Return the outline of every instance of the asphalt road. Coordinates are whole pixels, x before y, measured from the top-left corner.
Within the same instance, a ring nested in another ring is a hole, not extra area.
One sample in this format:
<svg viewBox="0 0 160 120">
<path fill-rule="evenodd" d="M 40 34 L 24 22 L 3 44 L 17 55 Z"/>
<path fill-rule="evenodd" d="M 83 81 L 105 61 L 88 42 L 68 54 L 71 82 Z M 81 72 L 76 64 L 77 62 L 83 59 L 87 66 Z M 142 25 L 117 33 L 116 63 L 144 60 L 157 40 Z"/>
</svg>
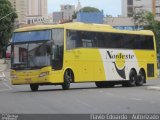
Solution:
<svg viewBox="0 0 160 120">
<path fill-rule="evenodd" d="M 86 113 L 84 114 L 90 113 L 88 114 L 97 113 L 160 113 L 160 91 L 156 90 L 148 89 L 149 85 L 150 86 L 160 85 L 160 79 L 158 80 L 148 81 L 147 85 L 140 87 L 133 87 L 129 88 L 125 87 L 117 86 L 113 88 L 96 88 L 95 83 L 87 83 L 71 84 L 71 89 L 65 91 L 61 89 L 61 86 L 41 86 L 38 92 L 31 92 L 29 86 L 25 85 L 19 86 L 12 86 L 6 81 L 0 81 L 0 113 L 5 113 L 30 114 L 69 114 L 76 113 L 80 114 Z"/>
</svg>

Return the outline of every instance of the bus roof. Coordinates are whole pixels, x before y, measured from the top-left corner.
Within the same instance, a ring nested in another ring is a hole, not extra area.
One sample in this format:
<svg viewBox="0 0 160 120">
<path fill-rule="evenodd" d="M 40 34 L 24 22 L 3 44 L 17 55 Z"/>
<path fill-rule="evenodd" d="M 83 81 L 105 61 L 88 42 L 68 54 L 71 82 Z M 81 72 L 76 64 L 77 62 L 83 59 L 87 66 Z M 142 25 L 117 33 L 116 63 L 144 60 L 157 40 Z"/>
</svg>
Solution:
<svg viewBox="0 0 160 120">
<path fill-rule="evenodd" d="M 120 30 L 116 29 L 109 25 L 103 24 L 92 24 L 86 23 L 76 22 L 73 22 L 69 23 L 60 24 L 52 25 L 38 25 L 26 27 L 20 28 L 15 30 L 15 32 L 24 32 L 29 31 L 44 30 L 56 28 L 62 28 L 74 30 L 78 30 L 93 31 L 108 32 L 117 33 L 132 34 L 137 34 L 150 35 L 154 35 L 152 31 L 148 30 L 139 30 L 135 31 L 129 30 Z"/>
</svg>

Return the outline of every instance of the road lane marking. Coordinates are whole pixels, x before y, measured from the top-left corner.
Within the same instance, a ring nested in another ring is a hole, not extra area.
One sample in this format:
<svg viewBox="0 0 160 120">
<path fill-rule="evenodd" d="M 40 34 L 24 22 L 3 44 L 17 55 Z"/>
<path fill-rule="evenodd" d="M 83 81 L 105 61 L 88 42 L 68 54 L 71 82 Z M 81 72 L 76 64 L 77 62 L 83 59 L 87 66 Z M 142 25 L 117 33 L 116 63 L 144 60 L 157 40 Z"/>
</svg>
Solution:
<svg viewBox="0 0 160 120">
<path fill-rule="evenodd" d="M 76 99 L 76 101 L 88 107 L 93 107 L 91 106 L 90 105 L 86 103 L 81 101 L 82 100 Z"/>
<path fill-rule="evenodd" d="M 13 90 L 12 89 L 7 83 L 3 82 L 2 84 L 8 88 L 9 90 Z"/>
<path fill-rule="evenodd" d="M 110 93 L 106 93 L 107 95 L 120 98 L 123 99 L 127 99 L 137 101 L 143 101 L 143 99 L 134 97 L 130 98 L 127 96 L 116 94 Z"/>
<path fill-rule="evenodd" d="M 4 89 L 0 89 L 0 92 L 12 90 L 12 87 L 9 85 L 4 81 L 0 81 L 0 84 L 4 86 L 5 88 Z"/>
<path fill-rule="evenodd" d="M 160 86 L 148 86 L 147 89 L 152 90 L 160 90 Z"/>
<path fill-rule="evenodd" d="M 76 101 L 83 105 L 87 107 L 95 110 L 96 112 L 97 110 L 97 109 L 91 105 L 88 104 L 78 99 L 76 99 Z"/>
<path fill-rule="evenodd" d="M 101 90 L 98 92 L 103 93 L 103 91 Z"/>
<path fill-rule="evenodd" d="M 1 90 L 0 91 L 0 92 L 9 91 L 11 89 L 3 89 Z"/>
<path fill-rule="evenodd" d="M 142 101 L 144 99 L 136 98 L 130 98 L 131 100 Z"/>
<path fill-rule="evenodd" d="M 106 93 L 106 94 L 112 96 L 116 96 L 112 93 L 108 93 L 110 92 Z"/>
</svg>

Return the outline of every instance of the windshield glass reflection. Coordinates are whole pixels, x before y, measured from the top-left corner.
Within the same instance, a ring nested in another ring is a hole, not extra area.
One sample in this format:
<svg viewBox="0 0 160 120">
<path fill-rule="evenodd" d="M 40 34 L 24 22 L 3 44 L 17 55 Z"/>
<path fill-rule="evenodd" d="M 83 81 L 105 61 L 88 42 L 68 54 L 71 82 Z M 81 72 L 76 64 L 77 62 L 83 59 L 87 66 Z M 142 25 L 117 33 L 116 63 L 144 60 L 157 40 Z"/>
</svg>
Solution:
<svg viewBox="0 0 160 120">
<path fill-rule="evenodd" d="M 51 53 L 51 46 L 50 42 L 42 42 L 40 43 L 30 43 L 14 45 L 13 47 L 14 51 L 13 53 L 12 68 L 18 69 L 27 68 L 33 68 L 42 67 L 50 65 Z"/>
</svg>

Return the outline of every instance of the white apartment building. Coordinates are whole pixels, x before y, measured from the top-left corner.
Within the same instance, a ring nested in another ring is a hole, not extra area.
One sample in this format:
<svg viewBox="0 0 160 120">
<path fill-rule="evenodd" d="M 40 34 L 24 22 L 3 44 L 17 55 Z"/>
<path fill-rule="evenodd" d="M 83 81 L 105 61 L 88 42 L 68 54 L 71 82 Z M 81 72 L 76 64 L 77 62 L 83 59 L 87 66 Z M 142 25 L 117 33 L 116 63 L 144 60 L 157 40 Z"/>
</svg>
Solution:
<svg viewBox="0 0 160 120">
<path fill-rule="evenodd" d="M 17 24 L 32 24 L 41 22 L 45 21 L 48 17 L 48 12 L 47 8 L 48 10 L 47 0 L 9 0 L 13 6 L 14 8 L 15 10 L 16 8 L 16 12 L 18 15 Z"/>
<path fill-rule="evenodd" d="M 54 24 L 61 22 L 59 21 L 63 20 L 63 13 L 61 12 L 53 12 L 53 23 L 56 23 Z"/>
<path fill-rule="evenodd" d="M 47 8 L 48 10 L 47 0 L 27 0 L 27 22 L 28 24 L 32 24 L 36 23 L 43 22 L 47 19 L 48 15 L 48 11 Z"/>
<path fill-rule="evenodd" d="M 17 15 L 18 15 L 17 24 L 21 24 L 21 23 L 25 24 L 27 22 L 26 19 L 27 4 L 27 1 L 25 0 L 9 0 L 11 3 L 13 7 L 16 11 Z"/>
<path fill-rule="evenodd" d="M 74 14 L 75 10 L 75 5 L 61 5 L 61 11 L 63 14 L 63 20 L 72 20 L 72 15 Z"/>
<path fill-rule="evenodd" d="M 133 16 L 133 13 L 136 12 L 143 10 L 152 12 L 154 14 L 158 17 L 160 17 L 160 0 L 122 0 L 122 16 L 127 17 L 127 16 L 129 17 Z"/>
</svg>

